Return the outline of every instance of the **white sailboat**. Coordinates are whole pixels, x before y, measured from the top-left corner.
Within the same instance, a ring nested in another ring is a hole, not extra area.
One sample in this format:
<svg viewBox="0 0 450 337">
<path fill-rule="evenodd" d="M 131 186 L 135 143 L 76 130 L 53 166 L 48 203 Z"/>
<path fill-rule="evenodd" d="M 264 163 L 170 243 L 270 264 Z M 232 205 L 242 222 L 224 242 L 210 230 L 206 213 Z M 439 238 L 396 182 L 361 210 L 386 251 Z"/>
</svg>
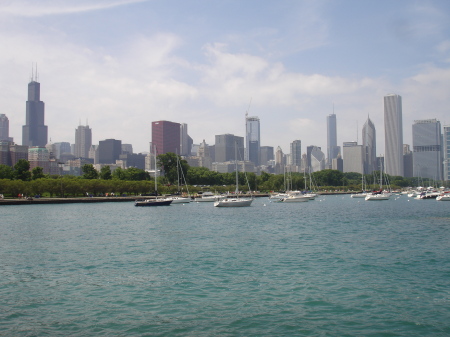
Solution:
<svg viewBox="0 0 450 337">
<path fill-rule="evenodd" d="M 238 175 L 237 154 L 237 144 L 235 144 L 235 164 L 236 182 L 235 195 L 233 196 L 227 196 L 226 198 L 219 200 L 215 201 L 214 204 L 215 207 L 244 207 L 251 206 L 252 200 L 253 202 L 253 197 L 251 198 L 239 198 L 238 196 L 239 192 L 238 183 Z"/>
<path fill-rule="evenodd" d="M 380 170 L 380 190 L 378 191 L 373 192 L 367 195 L 365 198 L 366 201 L 388 200 L 390 199 L 391 193 L 383 191 L 383 172 L 384 171 Z"/>
<path fill-rule="evenodd" d="M 191 202 L 191 198 L 189 194 L 189 190 L 188 189 L 187 184 L 184 185 L 186 185 L 187 193 L 188 193 L 187 197 L 179 196 L 181 195 L 171 196 L 166 199 L 170 199 L 172 200 L 172 204 L 189 203 Z M 180 172 L 181 170 L 182 178 L 182 182 L 183 180 L 185 181 L 183 172 L 181 168 L 181 165 L 180 160 L 178 155 L 176 155 L 177 159 L 177 180 L 178 194 L 180 194 Z"/>
<path fill-rule="evenodd" d="M 173 201 L 174 200 L 163 198 L 158 198 L 157 187 L 157 173 L 156 152 L 156 148 L 154 149 L 155 169 L 155 178 L 154 176 L 155 182 L 155 198 L 153 199 L 139 199 L 135 200 L 135 206 L 169 206 Z"/>
</svg>

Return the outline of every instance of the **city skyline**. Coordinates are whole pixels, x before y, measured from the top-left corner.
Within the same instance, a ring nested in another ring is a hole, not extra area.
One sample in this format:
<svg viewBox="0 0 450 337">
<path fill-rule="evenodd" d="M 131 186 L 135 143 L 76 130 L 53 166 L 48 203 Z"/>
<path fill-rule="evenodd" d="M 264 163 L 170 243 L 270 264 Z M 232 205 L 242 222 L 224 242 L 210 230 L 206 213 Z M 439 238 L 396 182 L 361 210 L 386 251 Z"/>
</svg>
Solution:
<svg viewBox="0 0 450 337">
<path fill-rule="evenodd" d="M 403 0 L 395 2 L 321 1 L 284 1 L 269 3 L 232 1 L 212 4 L 202 0 L 193 4 L 153 1 L 117 1 L 113 3 L 97 0 L 71 2 L 62 0 L 57 3 L 45 0 L 36 3 L 20 0 L 0 6 L 0 39 L 4 47 L 0 59 L 0 112 L 10 117 L 10 135 L 18 141 L 25 121 L 23 116 L 24 84 L 29 77 L 31 64 L 38 63 L 42 93 L 46 104 L 45 121 L 49 128 L 48 138 L 56 142 L 67 141 L 74 142 L 73 131 L 79 120 L 88 118 L 93 132 L 93 143 L 113 137 L 135 145 L 135 152 L 147 151 L 152 120 L 168 120 L 188 124 L 190 136 L 197 145 L 204 139 L 209 144 L 214 144 L 214 135 L 228 133 L 245 137 L 245 111 L 261 120 L 261 146 L 280 146 L 286 153 L 292 140 L 299 139 L 306 145 L 314 144 L 327 151 L 325 117 L 334 111 L 338 120 L 337 145 L 353 140 L 369 114 L 380 135 L 383 131 L 383 96 L 394 91 L 403 97 L 404 144 L 412 144 L 411 126 L 414 120 L 436 118 L 445 126 L 450 122 L 447 117 L 450 98 L 447 92 L 450 85 L 450 2 L 437 0 L 418 3 Z M 384 149 L 384 137 L 378 137 L 377 149 Z M 258 7 L 258 16 L 247 15 Z M 384 10 L 389 3 L 389 14 Z"/>
</svg>

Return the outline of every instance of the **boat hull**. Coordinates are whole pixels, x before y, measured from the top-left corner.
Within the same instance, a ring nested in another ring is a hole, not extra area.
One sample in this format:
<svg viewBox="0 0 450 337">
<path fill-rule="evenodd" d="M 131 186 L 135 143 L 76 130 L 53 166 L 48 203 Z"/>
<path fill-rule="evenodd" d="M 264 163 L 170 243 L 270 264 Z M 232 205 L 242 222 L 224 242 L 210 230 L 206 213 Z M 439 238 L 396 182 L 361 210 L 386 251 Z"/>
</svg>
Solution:
<svg viewBox="0 0 450 337">
<path fill-rule="evenodd" d="M 215 207 L 246 207 L 251 206 L 253 199 L 230 198 L 229 198 L 221 200 L 217 200 L 214 204 Z"/>
<path fill-rule="evenodd" d="M 144 200 L 136 200 L 135 202 L 135 206 L 167 206 L 171 205 L 172 201 L 173 200 L 159 199 L 161 200 L 150 199 L 146 199 Z"/>
</svg>

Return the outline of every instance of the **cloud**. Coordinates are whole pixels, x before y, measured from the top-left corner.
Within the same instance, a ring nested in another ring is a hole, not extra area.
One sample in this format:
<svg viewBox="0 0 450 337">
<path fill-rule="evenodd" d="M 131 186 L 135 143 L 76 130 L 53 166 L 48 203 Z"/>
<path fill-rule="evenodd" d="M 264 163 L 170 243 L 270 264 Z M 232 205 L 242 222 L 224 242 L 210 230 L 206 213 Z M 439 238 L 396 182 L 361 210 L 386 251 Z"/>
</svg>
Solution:
<svg viewBox="0 0 450 337">
<path fill-rule="evenodd" d="M 75 3 L 69 0 L 56 1 L 52 0 L 29 1 L 25 0 L 17 0 L 6 3 L 0 3 L 0 15 L 8 15 L 30 17 L 36 17 L 50 15 L 55 15 L 76 13 L 93 11 L 111 8 L 120 6 L 149 1 L 147 0 L 118 0 L 114 1 L 102 0 L 79 0 Z"/>
</svg>

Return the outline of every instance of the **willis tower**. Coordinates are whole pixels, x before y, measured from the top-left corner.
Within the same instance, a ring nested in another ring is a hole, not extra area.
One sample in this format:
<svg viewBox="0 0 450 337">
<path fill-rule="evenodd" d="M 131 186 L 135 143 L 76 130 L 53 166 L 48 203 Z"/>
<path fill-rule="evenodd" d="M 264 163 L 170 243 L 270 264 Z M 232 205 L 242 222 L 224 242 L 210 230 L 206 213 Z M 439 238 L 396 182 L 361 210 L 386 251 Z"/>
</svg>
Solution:
<svg viewBox="0 0 450 337">
<path fill-rule="evenodd" d="M 40 84 L 37 80 L 37 70 L 36 74 L 32 74 L 31 80 L 28 86 L 28 99 L 26 103 L 26 125 L 23 125 L 22 140 L 22 145 L 44 147 L 47 143 L 48 129 L 44 122 L 45 109 L 44 104 L 40 99 Z"/>
</svg>

